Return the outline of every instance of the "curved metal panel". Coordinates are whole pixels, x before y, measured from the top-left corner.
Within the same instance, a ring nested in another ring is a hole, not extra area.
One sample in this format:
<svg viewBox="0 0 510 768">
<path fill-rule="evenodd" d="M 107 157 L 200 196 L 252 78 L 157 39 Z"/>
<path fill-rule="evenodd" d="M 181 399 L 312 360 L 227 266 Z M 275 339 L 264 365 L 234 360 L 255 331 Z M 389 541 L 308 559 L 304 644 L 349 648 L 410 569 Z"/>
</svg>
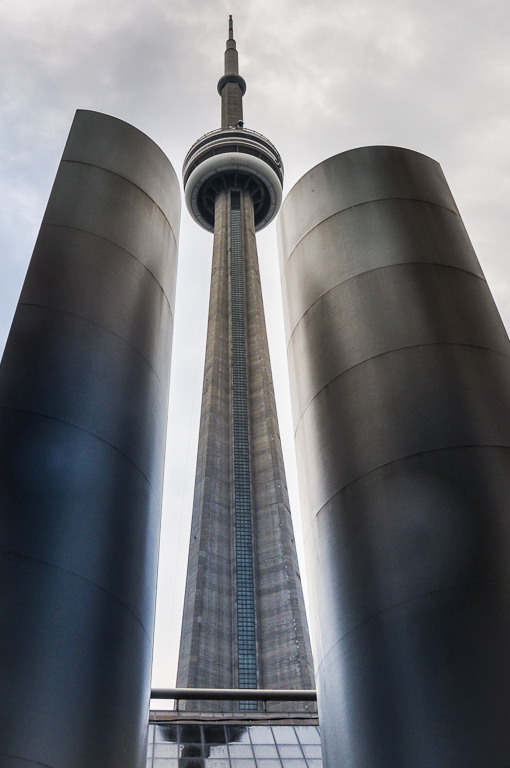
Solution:
<svg viewBox="0 0 510 768">
<path fill-rule="evenodd" d="M 75 118 L 31 261 L 0 368 L 0 569 L 5 571 L 0 592 L 0 676 L 4 698 L 0 706 L 0 755 L 13 764 L 109 768 L 143 768 L 145 762 L 163 467 L 177 249 L 179 197 L 175 173 L 161 151 L 137 129 L 105 115 L 80 111 Z"/>
<path fill-rule="evenodd" d="M 72 315 L 41 306 L 19 305 L 4 354 L 0 376 L 0 407 L 34 412 L 73 425 L 98 437 L 126 456 L 147 479 L 157 493 L 162 483 L 164 432 L 158 425 L 160 415 L 166 411 L 166 395 L 155 372 L 138 352 L 108 329 Z"/>
<path fill-rule="evenodd" d="M 302 242 L 298 244 L 286 262 L 282 277 L 285 292 L 288 298 L 286 321 L 289 328 L 294 328 L 304 312 L 328 290 L 365 272 L 396 264 L 427 263 L 460 268 L 484 277 L 461 218 L 451 211 L 440 206 L 421 201 L 402 199 L 386 199 L 366 203 L 338 212 L 313 228 Z M 285 289 L 287 280 L 292 287 L 292 291 Z M 319 261 L 315 256 L 320 250 L 322 256 Z"/>
<path fill-rule="evenodd" d="M 479 347 L 510 356 L 510 342 L 485 280 L 468 272 L 434 264 L 415 263 L 392 266 L 366 272 L 334 287 L 313 303 L 297 325 L 289 343 L 289 360 L 307 358 L 310 363 L 296 380 L 296 400 L 299 418 L 322 389 L 347 371 L 379 355 L 409 347 L 439 344 L 452 344 Z M 342 344 L 324 355 L 323 348 L 310 344 L 316 333 L 326 337 L 330 328 L 349 328 Z M 377 331 L 372 325 L 377 317 Z"/>
<path fill-rule="evenodd" d="M 358 148 L 334 156 L 314 167 L 297 182 L 287 197 L 289 211 L 287 215 L 284 204 L 280 221 L 280 234 L 282 242 L 282 251 L 286 261 L 302 238 L 318 224 L 342 210 L 374 200 L 398 198 L 428 202 L 458 213 L 456 206 L 439 164 L 425 155 L 398 147 L 383 146 Z"/>
<path fill-rule="evenodd" d="M 510 414 L 508 389 L 510 378 L 510 357 L 472 346 L 439 344 L 405 348 L 377 356 L 349 370 L 322 389 L 307 408 L 296 429 L 296 441 L 299 453 L 303 455 L 305 448 L 320 461 L 306 461 L 307 510 L 313 515 L 337 492 L 360 477 L 388 463 L 426 451 L 459 446 L 480 445 L 510 446 Z"/>
<path fill-rule="evenodd" d="M 390 463 L 362 477 L 336 494 L 313 519 L 308 530 L 308 544 L 317 552 L 316 587 L 314 603 L 336 619 L 324 627 L 321 636 L 321 657 L 325 657 L 337 642 L 380 613 L 421 597 L 487 579 L 498 583 L 496 591 L 507 592 L 510 575 L 510 562 L 507 556 L 510 546 L 510 524 L 506 505 L 496 498 L 490 525 L 486 525 L 484 513 L 493 485 L 510 493 L 510 448 L 472 446 L 427 452 Z M 463 484 L 457 487 L 454 480 L 462 476 Z M 368 548 L 371 554 L 370 559 L 365 555 Z"/>
<path fill-rule="evenodd" d="M 123 453 L 100 438 L 71 424 L 22 410 L 2 408 L 0 426 L 0 509 L 4 511 L 0 519 L 0 540 L 2 550 L 54 564 L 100 586 L 132 612 L 148 634 L 152 632 L 153 607 L 146 597 L 156 589 L 157 565 L 154 554 L 158 547 L 160 518 L 160 499 L 145 477 Z M 27 536 L 27 517 L 16 512 L 30 507 L 30 536 Z"/>
<path fill-rule="evenodd" d="M 0 703 L 0 764 L 5 765 L 4 757 L 18 757 L 21 764 L 32 761 L 39 766 L 104 766 L 122 768 L 127 765 L 144 766 L 147 735 L 148 703 L 139 693 L 150 676 L 152 641 L 132 613 L 102 588 L 74 574 L 47 563 L 9 553 L 0 552 L 0 607 L 3 627 L 0 636 L 0 654 L 2 661 L 2 695 Z M 28 626 L 33 649 L 32 653 L 26 637 Z"/>
<path fill-rule="evenodd" d="M 168 296 L 154 276 L 138 259 L 119 246 L 93 234 L 68 227 L 43 224 L 31 259 L 28 277 L 21 292 L 20 305 L 37 305 L 74 315 L 84 320 L 106 328 L 129 345 L 143 357 L 163 382 L 168 374 L 168 350 L 173 322 L 173 312 Z M 175 270 L 171 269 L 171 290 L 172 295 L 175 289 Z M 79 253 L 79 258 L 70 259 L 72 253 Z"/>
<path fill-rule="evenodd" d="M 88 232 L 116 244 L 138 259 L 156 278 L 167 295 L 172 307 L 174 298 L 177 245 L 177 238 L 163 212 L 145 192 L 123 177 L 108 170 L 91 165 L 61 161 L 44 218 L 44 223 L 69 227 Z"/>
<path fill-rule="evenodd" d="M 351 151 L 324 162 L 300 180 L 283 205 L 279 225 L 297 449 L 310 583 L 319 711 L 326 765 L 353 768 L 424 768 L 435 764 L 495 768 L 509 759 L 510 743 L 506 721 L 510 713 L 510 518 L 508 514 L 510 454 L 510 344 L 438 164 L 422 155 L 394 148 L 374 147 Z"/>
<path fill-rule="evenodd" d="M 167 218 L 177 241 L 179 236 L 180 214 L 180 192 L 178 178 L 169 160 L 159 147 L 147 136 L 126 122 L 95 111 L 78 110 L 63 153 L 63 160 L 97 166 L 121 176 L 131 182 L 151 198 Z M 91 141 L 91 137 L 101 136 L 100 141 Z M 125 163 L 128 156 L 130 163 Z"/>
<path fill-rule="evenodd" d="M 421 597 L 378 615 L 341 640 L 326 657 L 327 670 L 319 668 L 321 692 L 331 704 L 330 717 L 335 719 L 335 727 L 325 736 L 321 719 L 321 735 L 325 765 L 338 765 L 338 755 L 342 754 L 343 764 L 351 768 L 360 753 L 366 766 L 408 766 L 428 768 L 432 765 L 460 765 L 471 768 L 504 766 L 510 750 L 508 725 L 510 669 L 508 650 L 510 603 L 508 589 L 495 590 L 489 582 L 481 581 Z M 343 675 L 330 675 L 331 668 L 344 670 Z"/>
</svg>

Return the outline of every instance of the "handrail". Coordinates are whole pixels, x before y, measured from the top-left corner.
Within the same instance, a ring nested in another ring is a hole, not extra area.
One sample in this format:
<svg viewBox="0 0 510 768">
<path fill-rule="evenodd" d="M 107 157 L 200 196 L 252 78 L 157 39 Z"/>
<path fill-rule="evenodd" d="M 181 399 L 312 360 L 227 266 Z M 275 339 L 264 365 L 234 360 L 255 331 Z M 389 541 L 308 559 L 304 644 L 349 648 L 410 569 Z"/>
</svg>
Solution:
<svg viewBox="0 0 510 768">
<path fill-rule="evenodd" d="M 151 699 L 199 700 L 263 701 L 317 701 L 316 690 L 311 689 L 303 690 L 277 689 L 230 689 L 186 688 L 171 688 L 167 689 L 151 689 Z"/>
<path fill-rule="evenodd" d="M 260 133 L 252 129 L 243 126 L 243 128 L 237 129 L 218 128 L 210 131 L 206 133 L 197 139 L 192 146 L 191 150 L 193 146 L 214 133 L 227 132 L 231 131 L 233 134 L 236 130 L 241 134 L 243 133 L 252 134 L 257 136 L 261 138 L 276 150 L 276 147 L 272 143 L 267 137 Z"/>
<path fill-rule="evenodd" d="M 254 139 L 261 140 L 264 145 L 272 151 L 281 163 L 280 155 L 272 142 L 263 135 L 256 131 L 244 127 L 239 129 L 230 129 L 222 128 L 216 129 L 205 134 L 195 141 L 186 154 L 183 163 L 183 172 L 186 167 L 190 159 L 198 149 L 197 145 L 201 145 L 205 140 L 214 135 L 232 137 L 250 138 L 250 136 Z"/>
</svg>

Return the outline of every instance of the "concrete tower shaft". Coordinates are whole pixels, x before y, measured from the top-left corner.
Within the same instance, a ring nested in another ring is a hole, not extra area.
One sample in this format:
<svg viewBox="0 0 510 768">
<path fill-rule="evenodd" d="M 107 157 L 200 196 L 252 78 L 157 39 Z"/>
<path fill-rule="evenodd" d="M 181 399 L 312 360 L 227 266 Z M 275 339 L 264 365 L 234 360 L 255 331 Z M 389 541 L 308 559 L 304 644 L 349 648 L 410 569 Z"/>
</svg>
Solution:
<svg viewBox="0 0 510 768">
<path fill-rule="evenodd" d="M 223 190 L 217 198 L 209 321 L 195 494 L 178 678 L 179 687 L 220 687 L 309 688 L 314 683 L 309 644 L 282 457 L 264 317 L 253 218 L 253 205 L 249 193 Z M 240 657 L 247 658 L 244 665 L 239 662 Z M 200 706 L 211 709 L 210 702 Z"/>
<path fill-rule="evenodd" d="M 214 132 L 195 142 L 184 162 L 184 181 L 188 206 L 197 223 L 214 231 L 214 243 L 208 333 L 198 456 L 186 590 L 177 682 L 178 687 L 312 689 L 313 669 L 282 456 L 265 325 L 255 232 L 274 216 L 279 207 L 283 174 L 278 152 L 263 136 L 240 129 Z M 186 709 L 224 709 L 224 703 L 187 702 Z M 240 702 L 231 708 L 258 709 L 256 702 Z M 294 710 L 315 710 L 315 704 L 294 703 Z M 289 710 L 288 703 L 272 703 L 271 710 Z"/>
</svg>

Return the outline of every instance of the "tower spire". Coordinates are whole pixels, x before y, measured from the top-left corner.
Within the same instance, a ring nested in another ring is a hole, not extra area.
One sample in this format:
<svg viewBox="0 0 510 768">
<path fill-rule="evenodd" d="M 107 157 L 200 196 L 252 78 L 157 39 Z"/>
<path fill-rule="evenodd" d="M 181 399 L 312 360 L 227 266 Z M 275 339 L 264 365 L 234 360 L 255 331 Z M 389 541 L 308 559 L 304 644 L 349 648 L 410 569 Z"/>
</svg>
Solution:
<svg viewBox="0 0 510 768">
<path fill-rule="evenodd" d="M 218 83 L 218 91 L 222 100 L 221 125 L 222 129 L 235 128 L 242 128 L 243 124 L 243 113 L 242 98 L 246 90 L 246 84 L 243 78 L 239 74 L 238 57 L 238 53 L 235 40 L 233 36 L 233 20 L 231 14 L 229 17 L 229 30 L 225 53 L 224 74 Z"/>
<path fill-rule="evenodd" d="M 281 202 L 283 171 L 280 155 L 268 139 L 241 126 L 241 100 L 245 87 L 237 66 L 237 53 L 231 17 L 225 57 L 225 73 L 217 86 L 222 99 L 222 127 L 196 141 L 184 160 L 183 176 L 187 207 L 197 223 L 214 233 L 211 293 L 196 479 L 177 684 L 182 687 L 303 689 L 313 687 L 313 669 L 284 471 L 265 326 L 255 234 L 275 217 Z M 186 709 L 221 710 L 223 703 L 186 703 Z M 239 702 L 240 710 L 258 709 L 255 701 Z M 288 711 L 289 703 L 272 703 L 268 709 Z M 308 711 L 308 705 L 300 702 L 292 711 Z"/>
</svg>

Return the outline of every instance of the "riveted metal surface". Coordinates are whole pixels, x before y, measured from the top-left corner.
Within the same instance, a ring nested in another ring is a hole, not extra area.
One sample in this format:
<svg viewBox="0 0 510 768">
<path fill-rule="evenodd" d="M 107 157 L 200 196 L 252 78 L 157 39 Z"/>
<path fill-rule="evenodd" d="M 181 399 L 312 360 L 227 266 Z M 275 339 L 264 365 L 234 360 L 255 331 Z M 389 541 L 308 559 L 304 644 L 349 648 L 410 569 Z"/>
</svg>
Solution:
<svg viewBox="0 0 510 768">
<path fill-rule="evenodd" d="M 510 344 L 438 164 L 422 155 L 395 148 L 375 147 L 354 150 L 326 161 L 301 179 L 282 206 L 279 231 L 299 472 L 302 497 L 321 731 L 326 765 L 353 768 L 428 768 L 433 765 L 498 768 L 509 763 L 510 643 Z"/>
<path fill-rule="evenodd" d="M 75 118 L 31 261 L 0 368 L 0 568 L 3 574 L 0 595 L 0 677 L 4 694 L 0 706 L 0 762 L 4 765 L 44 765 L 53 768 L 143 768 L 145 760 L 164 452 L 178 233 L 179 195 L 175 174 L 167 159 L 149 139 L 129 125 L 108 116 L 80 111 Z"/>
</svg>

